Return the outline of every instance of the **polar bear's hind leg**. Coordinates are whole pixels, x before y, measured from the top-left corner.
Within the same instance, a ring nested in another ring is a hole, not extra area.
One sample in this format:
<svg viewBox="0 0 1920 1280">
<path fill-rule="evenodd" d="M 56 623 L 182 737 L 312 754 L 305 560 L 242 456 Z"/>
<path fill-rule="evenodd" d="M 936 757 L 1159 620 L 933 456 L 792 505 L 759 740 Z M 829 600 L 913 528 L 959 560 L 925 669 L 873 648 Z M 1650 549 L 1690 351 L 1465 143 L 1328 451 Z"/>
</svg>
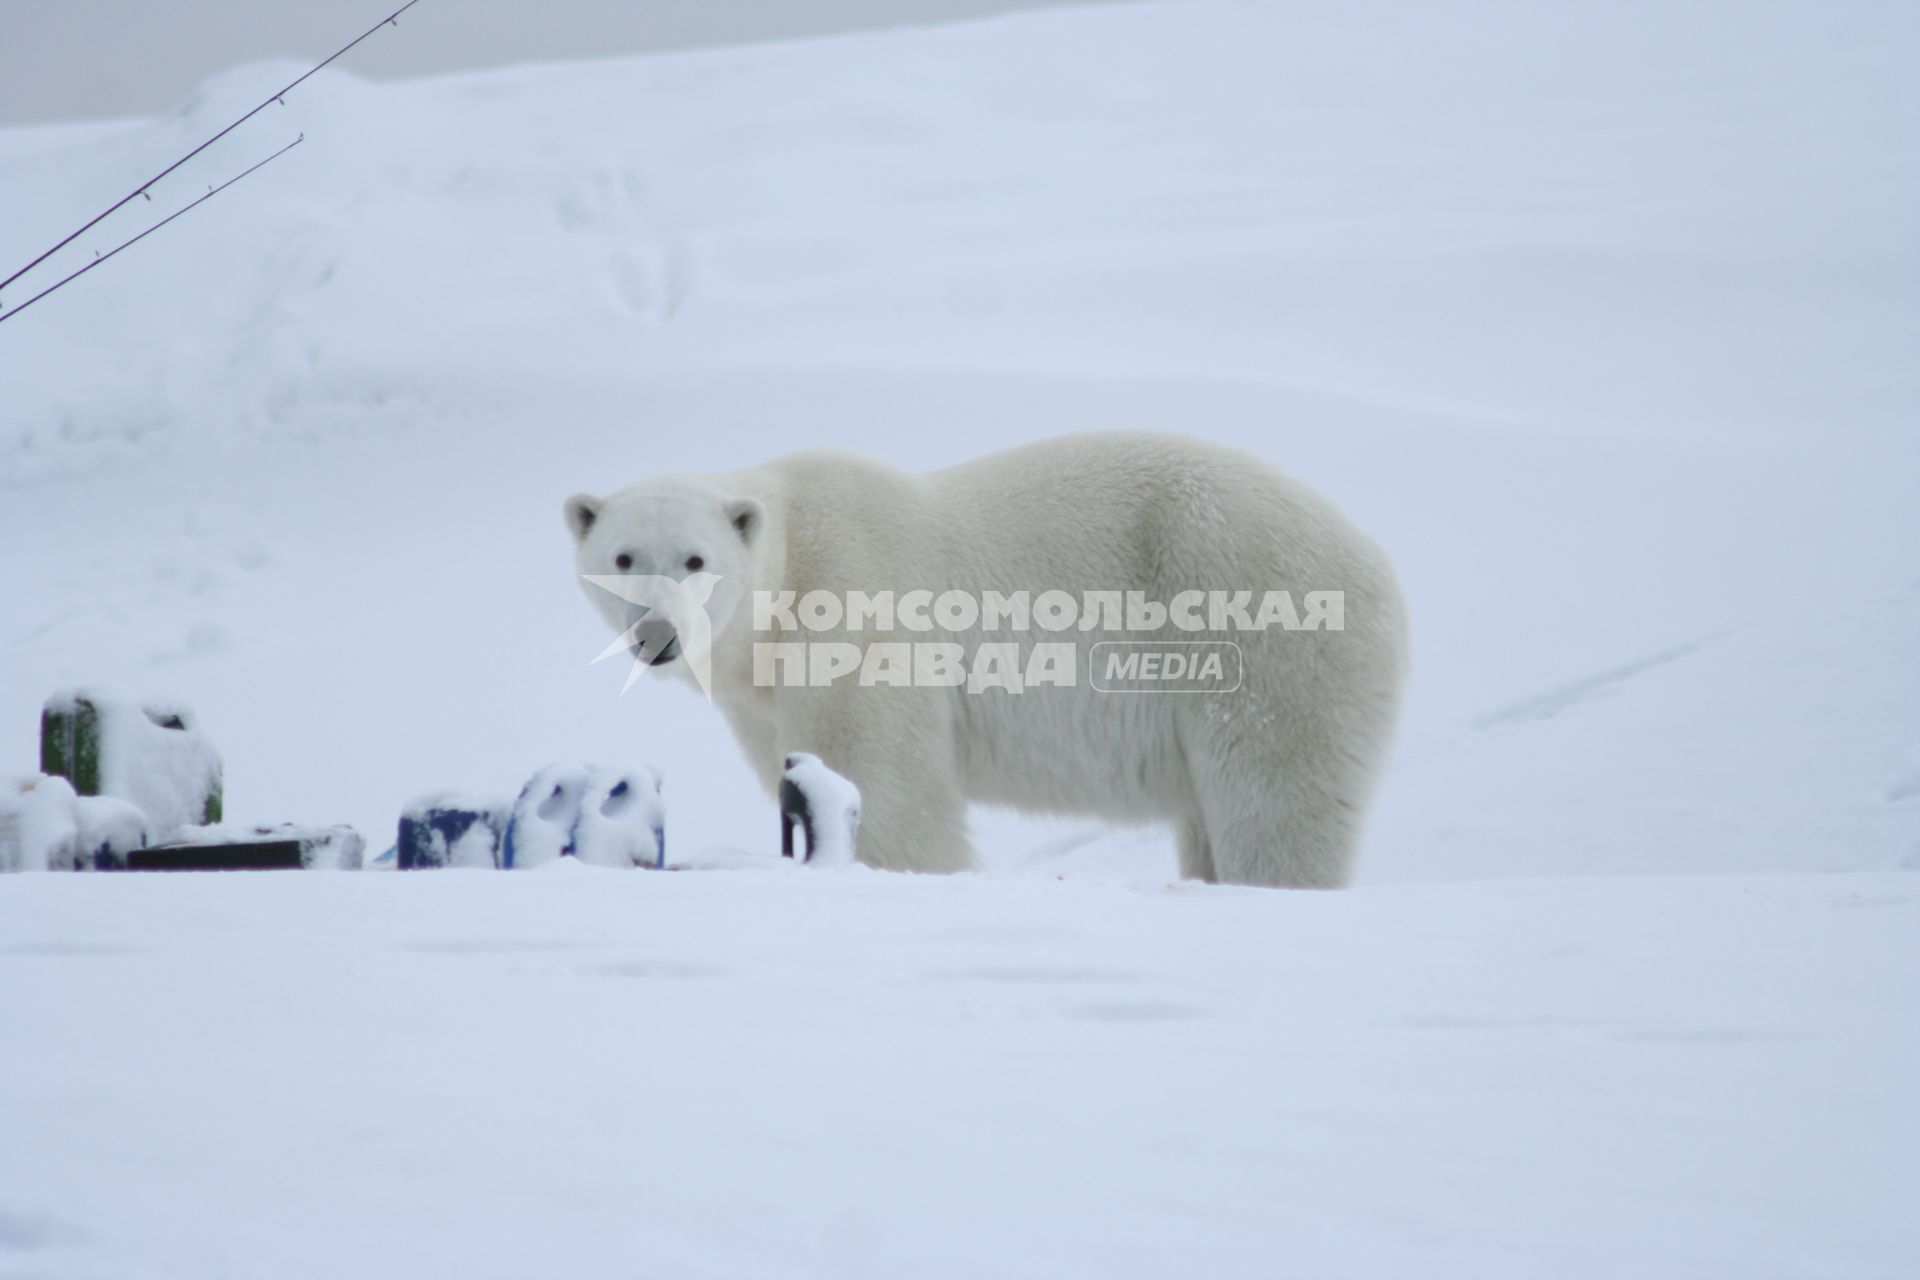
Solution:
<svg viewBox="0 0 1920 1280">
<path fill-rule="evenodd" d="M 1368 725 L 1344 722 L 1340 717 L 1314 714 L 1309 723 L 1242 733 L 1234 723 L 1216 723 L 1191 745 L 1192 782 L 1211 862 L 1209 878 L 1223 883 L 1303 888 L 1336 888 L 1347 883 L 1360 836 L 1361 821 L 1383 743 Z M 1194 839 L 1182 834 L 1182 874 L 1193 875 L 1188 860 Z"/>
<path fill-rule="evenodd" d="M 1212 883 L 1216 877 L 1204 818 L 1194 817 L 1181 820 L 1178 829 L 1179 865 L 1182 878 Z"/>
</svg>

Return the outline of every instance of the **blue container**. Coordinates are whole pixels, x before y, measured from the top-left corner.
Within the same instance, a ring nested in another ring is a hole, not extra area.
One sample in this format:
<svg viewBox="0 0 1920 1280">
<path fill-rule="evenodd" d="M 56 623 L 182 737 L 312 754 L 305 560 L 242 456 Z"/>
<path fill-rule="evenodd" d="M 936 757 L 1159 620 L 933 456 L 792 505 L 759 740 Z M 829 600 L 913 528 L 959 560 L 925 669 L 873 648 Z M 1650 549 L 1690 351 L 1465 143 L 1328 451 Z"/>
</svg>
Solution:
<svg viewBox="0 0 1920 1280">
<path fill-rule="evenodd" d="M 498 868 L 501 864 L 502 820 L 500 806 L 461 795 L 442 793 L 422 798 L 407 806 L 399 821 L 396 861 L 399 870 L 436 869 L 446 867 Z"/>
</svg>

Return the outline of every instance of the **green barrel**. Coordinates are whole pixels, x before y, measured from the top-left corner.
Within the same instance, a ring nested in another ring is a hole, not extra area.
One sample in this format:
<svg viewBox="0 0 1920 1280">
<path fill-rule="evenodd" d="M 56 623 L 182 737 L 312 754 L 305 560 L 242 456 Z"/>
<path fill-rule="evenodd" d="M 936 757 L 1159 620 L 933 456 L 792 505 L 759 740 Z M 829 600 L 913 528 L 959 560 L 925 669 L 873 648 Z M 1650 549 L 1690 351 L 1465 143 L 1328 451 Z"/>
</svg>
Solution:
<svg viewBox="0 0 1920 1280">
<path fill-rule="evenodd" d="M 102 752 L 110 748 L 103 738 L 99 706 L 86 694 L 56 697 L 44 705 L 41 722 L 40 772 L 66 778 L 80 796 L 102 795 Z M 223 812 L 223 788 L 220 773 L 216 770 L 210 781 L 199 822 L 202 826 L 220 822 Z M 162 730 L 185 731 L 186 726 L 175 716 L 146 713 L 150 722 Z"/>
</svg>

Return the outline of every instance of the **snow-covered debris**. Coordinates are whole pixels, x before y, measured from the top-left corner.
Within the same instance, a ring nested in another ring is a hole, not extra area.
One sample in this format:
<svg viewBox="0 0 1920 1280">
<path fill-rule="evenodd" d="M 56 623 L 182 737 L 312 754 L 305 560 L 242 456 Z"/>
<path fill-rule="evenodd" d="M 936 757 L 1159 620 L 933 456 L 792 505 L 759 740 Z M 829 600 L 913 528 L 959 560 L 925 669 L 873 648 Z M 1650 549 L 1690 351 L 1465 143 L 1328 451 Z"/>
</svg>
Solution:
<svg viewBox="0 0 1920 1280">
<path fill-rule="evenodd" d="M 309 870 L 358 870 L 363 867 L 365 858 L 365 840 L 355 829 L 345 825 L 334 825 L 329 827 L 309 829 L 303 840 L 303 860 Z"/>
<path fill-rule="evenodd" d="M 301 868 L 313 870 L 361 870 L 364 858 L 364 838 L 352 827 L 343 825 L 309 826 L 293 823 L 263 824 L 217 824 L 185 828 L 170 844 L 178 846 L 272 844 L 298 843 Z"/>
<path fill-rule="evenodd" d="M 573 840 L 582 800 L 589 785 L 590 769 L 581 765 L 551 765 L 535 774 L 516 799 L 506 829 L 501 866 L 508 869 L 522 869 L 543 865 L 574 852 Z"/>
<path fill-rule="evenodd" d="M 219 821 L 222 805 L 222 767 L 220 757 L 188 708 L 171 701 L 127 698 L 92 688 L 63 691 L 48 700 L 43 711 L 43 768 L 67 776 L 81 793 L 115 796 L 133 803 L 147 818 L 151 835 L 158 841 L 170 841 L 185 827 Z"/>
<path fill-rule="evenodd" d="M 861 796 L 855 783 L 829 769 L 817 756 L 806 753 L 788 754 L 780 791 L 783 855 L 812 865 L 841 866 L 854 864 Z M 795 849 L 796 830 L 804 837 L 804 847 Z"/>
<path fill-rule="evenodd" d="M 660 868 L 665 866 L 665 816 L 660 775 L 644 766 L 593 769 L 583 794 L 572 838 L 574 855 L 582 862 L 603 866 Z"/>
<path fill-rule="evenodd" d="M 400 819 L 395 861 L 400 870 L 452 867 L 529 869 L 571 855 L 586 863 L 611 867 L 664 866 L 664 811 L 659 773 L 644 766 L 598 767 L 568 764 L 550 766 L 536 773 L 512 803 L 505 804 L 457 791 L 433 792 L 407 805 Z"/>
<path fill-rule="evenodd" d="M 396 866 L 403 871 L 449 867 L 491 869 L 501 866 L 503 836 L 508 822 L 510 805 L 456 791 L 440 791 L 418 798 L 405 807 L 400 818 L 396 851 Z"/>
<path fill-rule="evenodd" d="M 0 871 L 32 871 L 73 869 L 78 854 L 79 832 L 74 788 L 62 777 L 36 774 L 0 783 Z"/>
<path fill-rule="evenodd" d="M 145 814 L 131 802 L 115 796 L 78 796 L 76 800 L 77 835 L 77 869 L 125 869 L 128 853 L 147 846 L 151 827 Z"/>
</svg>

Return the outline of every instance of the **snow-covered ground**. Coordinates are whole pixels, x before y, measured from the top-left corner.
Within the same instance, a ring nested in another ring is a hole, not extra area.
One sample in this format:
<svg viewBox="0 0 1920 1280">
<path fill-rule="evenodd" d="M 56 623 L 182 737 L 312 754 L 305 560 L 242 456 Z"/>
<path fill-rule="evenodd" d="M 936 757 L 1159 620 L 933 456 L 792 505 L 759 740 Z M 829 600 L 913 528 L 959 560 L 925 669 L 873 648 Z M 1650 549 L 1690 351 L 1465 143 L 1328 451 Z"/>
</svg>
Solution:
<svg viewBox="0 0 1920 1280">
<path fill-rule="evenodd" d="M 1907 1013 L 1920 897 L 1910 876 L 1604 879 L 1381 887 L 1337 896 L 1011 877 L 935 882 L 861 870 L 647 874 L 560 863 L 542 872 L 12 878 L 0 896 L 0 1000 L 12 1069 L 0 1106 L 0 1274 L 147 1277 L 531 1276 L 710 1277 L 1250 1276 L 1349 1277 L 1902 1277 L 1912 1275 L 1916 1049 Z"/>
<path fill-rule="evenodd" d="M 1405 728 L 1354 892 L 1309 896 L 1177 886 L 1166 836 L 980 814 L 989 876 L 938 881 L 805 869 L 651 875 L 564 865 L 526 876 L 9 877 L 0 884 L 0 1014 L 14 1086 L 0 1093 L 0 1275 L 769 1275 L 1122 1274 L 1899 1276 L 1915 1265 L 1919 1041 L 1904 980 L 1920 960 L 1920 421 L 1920 99 L 1908 67 L 1920 24 L 1911 6 L 1363 2 L 1335 7 L 1194 0 L 1015 17 L 965 27 L 380 84 L 324 73 L 101 229 L 103 245 L 306 130 L 296 150 L 0 330 L 0 773 L 30 771 L 39 703 L 57 688 L 100 682 L 189 704 L 224 754 L 231 821 L 353 822 L 383 849 L 407 800 L 446 787 L 507 796 L 550 760 L 648 760 L 665 770 L 670 849 L 773 851 L 779 828 L 718 718 L 693 695 L 588 664 L 607 638 L 573 580 L 560 499 L 664 469 L 721 469 L 823 443 L 928 467 L 1078 427 L 1153 426 L 1247 445 L 1334 496 L 1396 556 L 1415 618 L 1416 671 Z M 241 67 L 158 120 L 0 131 L 0 270 L 10 270 L 299 70 Z"/>
</svg>

